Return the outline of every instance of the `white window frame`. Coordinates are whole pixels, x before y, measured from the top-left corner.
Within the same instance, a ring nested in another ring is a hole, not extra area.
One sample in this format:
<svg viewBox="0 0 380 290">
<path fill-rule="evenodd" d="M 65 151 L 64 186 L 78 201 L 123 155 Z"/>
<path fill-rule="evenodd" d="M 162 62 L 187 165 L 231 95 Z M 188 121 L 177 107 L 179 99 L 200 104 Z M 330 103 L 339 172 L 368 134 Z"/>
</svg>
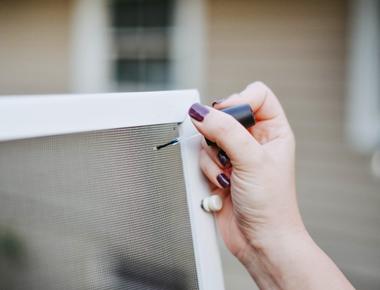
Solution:
<svg viewBox="0 0 380 290">
<path fill-rule="evenodd" d="M 112 40 L 111 22 L 108 8 L 109 0 L 74 0 L 72 5 L 71 14 L 71 91 L 75 93 L 93 93 L 106 92 L 118 90 L 118 86 L 112 76 L 112 68 L 111 57 L 113 49 Z M 205 85 L 206 47 L 206 0 L 175 0 L 173 26 L 170 37 L 170 47 L 172 64 L 169 71 L 173 81 L 169 85 L 170 89 L 197 88 L 202 94 Z"/>
<path fill-rule="evenodd" d="M 347 93 L 348 97 L 346 118 L 347 122 L 346 129 L 346 134 L 351 145 L 359 152 L 366 153 L 370 152 L 379 148 L 380 144 L 380 2 L 377 0 L 350 0 L 350 6 L 349 27 Z"/>
<path fill-rule="evenodd" d="M 19 139 L 66 134 L 116 128 L 171 123 L 179 123 L 179 136 L 188 136 L 197 133 L 187 114 L 188 108 L 195 102 L 199 102 L 199 93 L 194 90 L 185 90 L 181 91 L 169 91 L 138 93 L 90 94 L 79 95 L 13 96 L 0 98 L 0 142 Z M 214 220 L 212 215 L 205 213 L 200 206 L 202 199 L 209 195 L 208 185 L 199 168 L 198 163 L 200 148 L 200 138 L 193 138 L 186 142 L 181 143 L 181 152 L 193 241 L 199 287 L 202 290 L 224 290 L 222 270 L 217 240 Z"/>
</svg>

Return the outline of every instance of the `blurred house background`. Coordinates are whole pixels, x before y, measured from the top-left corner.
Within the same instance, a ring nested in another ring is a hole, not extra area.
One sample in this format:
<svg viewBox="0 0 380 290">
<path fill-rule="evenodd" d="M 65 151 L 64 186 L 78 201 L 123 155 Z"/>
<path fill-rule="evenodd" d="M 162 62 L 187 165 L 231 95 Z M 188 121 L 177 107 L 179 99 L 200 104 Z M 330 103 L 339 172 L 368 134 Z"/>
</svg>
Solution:
<svg viewBox="0 0 380 290">
<path fill-rule="evenodd" d="M 380 78 L 380 2 L 376 0 L 303 0 L 286 1 L 264 0 L 73 0 L 0 0 L 0 95 L 124 91 L 189 88 L 199 88 L 204 104 L 241 90 L 253 80 L 262 80 L 274 89 L 286 111 L 297 138 L 297 163 L 298 191 L 302 213 L 308 228 L 317 242 L 334 260 L 358 289 L 380 289 Z M 224 249 L 222 249 L 226 289 L 255 289 L 252 281 L 241 266 Z"/>
</svg>

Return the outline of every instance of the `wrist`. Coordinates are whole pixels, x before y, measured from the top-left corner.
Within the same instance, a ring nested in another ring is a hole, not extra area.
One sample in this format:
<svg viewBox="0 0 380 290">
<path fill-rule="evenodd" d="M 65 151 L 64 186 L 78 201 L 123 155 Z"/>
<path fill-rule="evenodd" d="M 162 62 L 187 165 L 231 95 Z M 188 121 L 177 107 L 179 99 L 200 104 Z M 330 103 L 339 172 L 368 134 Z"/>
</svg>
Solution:
<svg viewBox="0 0 380 290">
<path fill-rule="evenodd" d="M 256 282 L 260 289 L 285 289 L 283 286 L 291 283 L 292 275 L 292 270 L 290 269 L 299 258 L 303 258 L 303 253 L 310 251 L 317 248 L 305 228 L 303 227 L 297 230 L 293 230 L 286 233 L 282 233 L 280 232 L 275 235 L 261 239 L 259 242 L 253 245 L 240 256 L 239 259 Z"/>
</svg>

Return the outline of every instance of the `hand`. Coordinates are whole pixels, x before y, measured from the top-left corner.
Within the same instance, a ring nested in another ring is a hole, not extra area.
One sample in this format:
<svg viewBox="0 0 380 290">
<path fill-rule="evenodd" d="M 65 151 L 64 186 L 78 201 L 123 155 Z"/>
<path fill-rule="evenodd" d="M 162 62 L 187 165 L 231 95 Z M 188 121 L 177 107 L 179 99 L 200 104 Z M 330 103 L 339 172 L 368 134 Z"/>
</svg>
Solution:
<svg viewBox="0 0 380 290">
<path fill-rule="evenodd" d="M 208 139 L 215 142 L 219 148 L 208 146 L 204 141 L 199 164 L 213 186 L 213 193 L 223 195 L 224 205 L 222 210 L 215 214 L 221 235 L 230 251 L 240 260 L 244 263 L 247 251 L 251 251 L 251 247 L 259 248 L 269 239 L 277 239 L 279 235 L 286 235 L 294 231 L 303 231 L 304 229 L 298 210 L 296 201 L 294 171 L 294 154 L 295 146 L 294 137 L 285 115 L 276 97 L 269 88 L 259 82 L 249 85 L 244 91 L 214 105 L 215 109 L 203 107 L 204 116 L 203 120 L 193 118 L 194 124 L 201 133 Z M 230 116 L 217 110 L 238 104 L 249 104 L 253 110 L 257 122 L 255 126 L 247 130 Z M 190 117 L 196 110 L 199 105 L 195 105 L 190 110 Z"/>
<path fill-rule="evenodd" d="M 354 289 L 335 265 L 311 239 L 304 227 L 297 204 L 295 182 L 295 139 L 284 112 L 278 100 L 271 90 L 261 82 L 255 82 L 240 93 L 236 94 L 221 102 L 216 103 L 213 108 L 195 104 L 190 108 L 189 113 L 197 129 L 209 140 L 215 142 L 217 146 L 209 146 L 203 141 L 200 163 L 201 169 L 210 182 L 212 193 L 221 195 L 223 199 L 223 209 L 215 214 L 219 230 L 228 248 L 246 267 L 261 289 Z M 247 130 L 231 116 L 218 110 L 240 104 L 250 104 L 257 122 L 255 126 Z"/>
</svg>

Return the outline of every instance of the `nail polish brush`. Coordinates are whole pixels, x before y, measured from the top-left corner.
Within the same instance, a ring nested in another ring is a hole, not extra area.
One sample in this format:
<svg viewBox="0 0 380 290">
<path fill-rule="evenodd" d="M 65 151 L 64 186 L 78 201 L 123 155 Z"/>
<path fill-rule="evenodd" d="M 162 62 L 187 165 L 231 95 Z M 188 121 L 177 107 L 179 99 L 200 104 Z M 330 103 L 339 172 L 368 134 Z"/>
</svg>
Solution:
<svg viewBox="0 0 380 290">
<path fill-rule="evenodd" d="M 164 144 L 156 146 L 153 147 L 153 150 L 156 151 L 169 146 L 172 145 L 176 145 L 182 142 L 188 141 L 189 140 L 193 138 L 202 136 L 201 134 L 197 133 L 189 136 L 178 137 Z"/>
<path fill-rule="evenodd" d="M 243 104 L 242 105 L 238 105 L 226 108 L 221 110 L 221 111 L 230 115 L 233 117 L 246 128 L 250 128 L 251 127 L 255 124 L 255 120 L 254 115 L 249 104 Z M 201 136 L 202 135 L 198 133 L 190 136 L 185 136 L 176 138 L 164 144 L 153 147 L 153 151 L 154 149 L 156 151 L 169 146 L 172 145 L 176 145 L 180 143 L 196 137 Z M 206 139 L 206 141 L 209 146 L 214 145 L 216 144 Z"/>
</svg>

